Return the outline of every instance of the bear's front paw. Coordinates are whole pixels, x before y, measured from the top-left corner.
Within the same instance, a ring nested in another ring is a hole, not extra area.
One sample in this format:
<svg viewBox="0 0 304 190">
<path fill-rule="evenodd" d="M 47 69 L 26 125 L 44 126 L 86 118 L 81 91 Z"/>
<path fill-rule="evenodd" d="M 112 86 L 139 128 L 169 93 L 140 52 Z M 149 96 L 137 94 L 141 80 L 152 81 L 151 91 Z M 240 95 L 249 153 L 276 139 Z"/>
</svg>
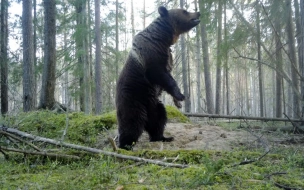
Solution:
<svg viewBox="0 0 304 190">
<path fill-rule="evenodd" d="M 182 106 L 181 102 L 177 101 L 179 100 L 173 99 L 174 103 L 177 108 L 182 108 Z"/>
<path fill-rule="evenodd" d="M 177 101 L 182 101 L 186 98 L 185 97 L 183 94 L 179 93 L 175 96 L 174 95 L 174 99 Z"/>
</svg>

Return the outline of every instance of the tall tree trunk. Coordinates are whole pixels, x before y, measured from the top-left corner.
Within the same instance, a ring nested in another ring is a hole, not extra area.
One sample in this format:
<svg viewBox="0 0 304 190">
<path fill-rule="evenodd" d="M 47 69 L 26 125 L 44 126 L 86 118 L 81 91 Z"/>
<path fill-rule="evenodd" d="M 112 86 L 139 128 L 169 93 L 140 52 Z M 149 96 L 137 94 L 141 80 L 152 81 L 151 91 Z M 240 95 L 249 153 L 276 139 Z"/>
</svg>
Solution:
<svg viewBox="0 0 304 190">
<path fill-rule="evenodd" d="M 131 18 L 132 32 L 132 37 L 136 36 L 135 35 L 135 31 L 134 20 L 134 13 L 133 0 L 131 0 Z"/>
<path fill-rule="evenodd" d="M 201 113 L 202 109 L 201 100 L 201 67 L 201 58 L 200 43 L 199 32 L 199 28 L 197 28 L 196 31 L 196 58 L 197 68 L 196 66 L 197 71 L 196 75 L 197 83 L 197 112 L 200 113 Z M 198 9 L 197 4 L 197 0 L 195 0 L 195 11 L 197 12 Z"/>
<path fill-rule="evenodd" d="M 96 55 L 95 62 L 95 84 L 96 88 L 95 95 L 96 106 L 95 111 L 96 114 L 100 114 L 102 111 L 102 94 L 101 75 L 101 30 L 100 11 L 100 0 L 95 0 L 95 40 L 96 46 L 95 57 Z"/>
<path fill-rule="evenodd" d="M 91 81 L 90 70 L 89 51 L 89 46 L 88 37 L 89 31 L 88 18 L 88 14 L 86 0 L 83 4 L 84 6 L 82 10 L 82 16 L 84 29 L 83 38 L 83 48 L 84 46 L 83 53 L 83 60 L 84 82 L 83 80 L 84 84 L 84 110 L 85 114 L 91 114 L 92 110 L 91 93 Z"/>
<path fill-rule="evenodd" d="M 289 56 L 291 64 L 291 72 L 293 87 L 299 91 L 299 78 L 297 72 L 298 74 L 298 66 L 296 54 L 295 40 L 294 33 L 294 29 L 292 15 L 291 1 L 289 0 L 285 0 L 286 6 L 287 15 L 286 24 L 286 29 L 288 41 Z M 293 93 L 293 108 L 294 112 L 293 117 L 297 117 L 296 118 L 300 117 L 300 100 L 296 93 Z"/>
<path fill-rule="evenodd" d="M 295 15 L 296 31 L 296 38 L 298 46 L 297 45 L 298 55 L 297 53 L 298 57 L 298 58 L 299 63 L 301 59 L 301 51 L 299 51 L 301 40 L 301 35 L 300 37 L 301 31 L 301 19 L 300 15 L 299 4 L 298 0 L 294 0 L 294 5 Z M 301 70 L 300 66 L 300 62 L 299 64 L 299 67 Z"/>
<path fill-rule="evenodd" d="M 260 34 L 261 34 L 260 27 L 260 9 L 259 0 L 256 0 L 256 9 L 257 15 L 256 19 L 257 23 L 257 36 L 256 34 L 257 40 L 257 45 L 258 63 L 258 75 L 259 91 L 259 95 L 260 113 L 260 117 L 264 117 L 264 95 L 263 90 L 264 92 L 263 81 L 263 74 L 262 65 L 260 61 L 261 61 L 261 42 L 260 44 L 261 39 Z"/>
<path fill-rule="evenodd" d="M 70 104 L 69 99 L 69 74 L 68 69 L 66 72 L 65 70 L 64 77 L 64 103 L 67 107 L 68 109 Z M 68 35 L 66 30 L 64 30 L 64 49 L 67 50 L 67 35 Z M 65 54 L 64 59 L 64 66 L 67 67 L 68 61 L 68 56 L 69 55 Z M 65 6 L 64 10 L 65 8 L 65 12 L 66 14 L 66 9 L 67 9 Z"/>
<path fill-rule="evenodd" d="M 227 13 L 226 6 L 227 2 L 225 0 L 224 7 L 224 27 L 225 45 L 225 72 L 224 72 L 226 87 L 226 112 L 228 116 L 230 113 L 230 94 L 229 90 L 230 90 L 229 76 L 229 72 L 228 59 L 229 59 L 228 54 L 229 48 L 228 50 L 228 46 L 227 25 Z"/>
<path fill-rule="evenodd" d="M 304 0 L 300 0 L 300 11 L 301 9 L 300 15 L 301 19 L 300 30 L 299 49 L 298 47 L 299 52 L 298 52 L 300 55 L 299 64 L 301 68 L 301 73 L 303 78 L 304 76 Z M 302 79 L 301 82 L 301 87 L 302 105 L 301 103 L 302 109 L 302 114 L 301 116 L 303 119 L 304 115 L 304 82 Z"/>
<path fill-rule="evenodd" d="M 34 60 L 33 41 L 33 37 L 32 33 L 33 29 L 32 22 L 32 1 L 30 0 L 24 0 L 22 4 L 23 5 L 22 18 L 22 24 L 23 46 L 23 109 L 25 112 L 33 110 L 35 107 L 35 97 L 36 99 L 34 92 L 34 64 L 33 66 Z"/>
<path fill-rule="evenodd" d="M 201 38 L 202 44 L 203 58 L 205 86 L 206 90 L 206 99 L 207 111 L 209 114 L 213 114 L 214 112 L 213 92 L 212 90 L 211 77 L 209 59 L 209 53 L 208 51 L 209 47 L 207 38 L 206 25 L 205 21 L 209 20 L 207 19 L 209 18 L 202 17 L 203 21 L 200 23 L 201 29 Z M 202 13 L 206 11 L 205 8 L 205 6 L 202 1 L 199 1 L 199 6 L 201 14 Z M 202 14 L 203 16 L 205 15 L 203 14 Z"/>
<path fill-rule="evenodd" d="M 115 70 L 116 78 L 116 82 L 117 84 L 118 76 L 118 64 L 119 58 L 118 60 L 119 54 L 119 35 L 118 31 L 119 27 L 118 19 L 119 9 L 118 0 L 116 0 L 116 14 L 115 23 L 116 21 L 115 30 L 115 47 L 116 51 L 115 64 Z"/>
<path fill-rule="evenodd" d="M 34 97 L 35 95 L 34 103 L 36 107 L 38 99 L 37 96 L 37 84 L 38 86 L 37 77 L 36 69 L 37 67 L 37 61 L 38 59 L 36 54 L 37 52 L 37 21 L 38 23 L 37 16 L 37 4 L 36 0 L 33 0 L 33 31 L 34 31 L 33 35 L 33 39 L 34 57 L 34 64 L 33 68 L 34 80 Z"/>
<path fill-rule="evenodd" d="M 55 102 L 55 90 L 56 76 L 55 78 L 56 70 L 56 0 L 43 0 L 44 10 L 44 64 L 42 80 L 42 84 L 39 108 L 50 109 L 54 106 Z"/>
<path fill-rule="evenodd" d="M 146 28 L 146 14 L 145 10 L 146 4 L 145 2 L 147 1 L 143 0 L 143 29 Z"/>
<path fill-rule="evenodd" d="M 216 101 L 215 112 L 216 114 L 220 114 L 221 98 L 221 70 L 222 72 L 221 65 L 221 52 L 222 34 L 222 0 L 219 0 L 218 10 L 217 17 L 218 22 L 217 35 L 217 55 L 216 75 Z"/>
<path fill-rule="evenodd" d="M 275 20 L 275 27 L 274 32 L 276 48 L 275 50 L 276 60 L 276 66 L 277 70 L 276 75 L 276 117 L 280 118 L 281 116 L 282 118 L 282 77 L 279 71 L 282 71 L 283 67 L 282 52 L 282 44 L 280 39 L 281 33 L 281 24 L 279 19 L 277 17 Z"/>
<path fill-rule="evenodd" d="M 3 115 L 7 113 L 8 111 L 8 4 L 8 0 L 2 0 L 1 3 L 1 28 L 0 32 L 1 40 L 1 45 L 0 64 L 0 68 L 1 74 L 0 72 L 1 78 L 0 82 L 1 84 L 1 114 Z"/>
<path fill-rule="evenodd" d="M 182 63 L 182 71 L 183 83 L 183 87 L 185 99 L 185 112 L 190 112 L 191 110 L 191 105 L 189 89 L 188 82 L 187 64 L 186 58 L 186 54 L 185 39 L 184 35 L 181 35 L 180 41 L 181 45 L 181 49 Z M 183 8 L 184 6 L 184 0 L 180 0 L 180 8 Z"/>
<path fill-rule="evenodd" d="M 85 106 L 84 104 L 85 100 L 84 95 L 84 72 L 83 68 L 84 62 L 84 43 L 83 36 L 85 29 L 85 27 L 83 21 L 83 16 L 82 12 L 85 11 L 82 9 L 85 9 L 85 2 L 81 0 L 79 1 L 75 1 L 76 17 L 76 29 L 75 33 L 78 35 L 75 35 L 76 52 L 77 62 L 77 68 L 79 80 L 79 103 L 80 111 L 84 111 L 85 110 Z"/>
</svg>

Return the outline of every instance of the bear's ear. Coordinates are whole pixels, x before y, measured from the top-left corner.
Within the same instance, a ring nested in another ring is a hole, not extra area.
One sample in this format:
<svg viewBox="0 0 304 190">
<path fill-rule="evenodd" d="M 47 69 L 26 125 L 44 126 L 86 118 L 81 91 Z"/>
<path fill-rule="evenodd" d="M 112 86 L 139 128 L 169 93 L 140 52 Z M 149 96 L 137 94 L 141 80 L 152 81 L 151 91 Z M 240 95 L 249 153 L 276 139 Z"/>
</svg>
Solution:
<svg viewBox="0 0 304 190">
<path fill-rule="evenodd" d="M 168 11 L 164 6 L 160 6 L 158 9 L 158 11 L 162 18 L 163 17 L 164 17 L 168 15 Z"/>
</svg>

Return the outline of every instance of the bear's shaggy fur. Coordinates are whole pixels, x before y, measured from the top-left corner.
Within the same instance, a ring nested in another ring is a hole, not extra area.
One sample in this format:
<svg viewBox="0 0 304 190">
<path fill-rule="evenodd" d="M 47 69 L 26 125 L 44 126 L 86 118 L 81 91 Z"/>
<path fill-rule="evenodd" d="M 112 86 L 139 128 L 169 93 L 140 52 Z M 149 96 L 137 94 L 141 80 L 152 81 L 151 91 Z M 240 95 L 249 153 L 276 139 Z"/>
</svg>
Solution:
<svg viewBox="0 0 304 190">
<path fill-rule="evenodd" d="M 174 137 L 164 137 L 163 133 L 167 121 L 167 117 L 165 108 L 158 98 L 160 91 L 164 90 L 172 96 L 175 101 L 183 101 L 185 97 L 181 92 L 176 82 L 170 74 L 172 61 L 170 46 L 176 42 L 180 34 L 187 32 L 198 24 L 200 13 L 191 13 L 181 9 L 174 9 L 168 10 L 162 6 L 158 10 L 160 16 L 155 20 L 146 28 L 134 37 L 131 50 L 117 83 L 116 103 L 118 123 L 119 141 L 119 147 L 125 149 L 132 149 L 132 147 L 138 140 L 144 130 L 148 133 L 151 141 L 172 141 Z"/>
</svg>

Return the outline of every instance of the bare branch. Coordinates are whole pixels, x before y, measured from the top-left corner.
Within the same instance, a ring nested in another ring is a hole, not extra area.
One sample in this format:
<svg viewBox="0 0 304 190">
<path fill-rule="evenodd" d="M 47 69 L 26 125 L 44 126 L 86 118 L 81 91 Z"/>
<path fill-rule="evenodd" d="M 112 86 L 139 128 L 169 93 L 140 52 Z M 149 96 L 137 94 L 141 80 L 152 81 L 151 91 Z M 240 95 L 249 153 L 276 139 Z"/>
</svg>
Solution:
<svg viewBox="0 0 304 190">
<path fill-rule="evenodd" d="M 94 148 L 87 147 L 79 145 L 72 144 L 58 141 L 51 139 L 33 135 L 17 130 L 18 129 L 0 127 L 0 130 L 4 130 L 10 133 L 12 133 L 19 136 L 30 139 L 37 142 L 43 142 L 51 144 L 58 146 L 66 147 L 70 148 L 89 152 L 99 154 L 101 154 L 118 158 L 136 161 L 137 162 L 142 162 L 159 165 L 161 166 L 170 167 L 184 168 L 188 167 L 188 165 L 178 164 L 168 163 L 157 160 L 147 159 L 134 156 L 130 156 L 102 150 Z"/>
<path fill-rule="evenodd" d="M 20 142 L 24 143 L 30 146 L 36 150 L 40 152 L 42 151 L 36 146 L 31 143 L 28 142 L 23 140 L 23 139 L 20 138 L 15 136 L 16 135 L 13 135 L 4 131 L 0 130 L 0 134 L 3 134 L 4 135 L 12 138 L 19 141 Z"/>
<path fill-rule="evenodd" d="M 37 155 L 52 157 L 58 158 L 58 157 L 71 159 L 75 159 L 79 160 L 80 158 L 80 157 L 72 155 L 68 155 L 52 153 L 42 152 L 37 152 L 24 150 L 12 148 L 9 148 L 1 146 L 0 149 L 1 150 L 9 151 L 14 152 L 26 154 Z"/>
<path fill-rule="evenodd" d="M 233 57 L 236 58 L 242 58 L 258 62 L 269 67 L 270 68 L 274 70 L 278 73 L 290 84 L 297 96 L 297 97 L 301 99 L 301 95 L 298 89 L 295 88 L 293 84 L 291 79 L 289 77 L 287 73 L 286 73 L 282 70 L 281 70 L 270 64 L 254 58 L 248 57 L 242 55 L 234 48 L 235 51 L 238 55 L 238 57 Z"/>
</svg>

